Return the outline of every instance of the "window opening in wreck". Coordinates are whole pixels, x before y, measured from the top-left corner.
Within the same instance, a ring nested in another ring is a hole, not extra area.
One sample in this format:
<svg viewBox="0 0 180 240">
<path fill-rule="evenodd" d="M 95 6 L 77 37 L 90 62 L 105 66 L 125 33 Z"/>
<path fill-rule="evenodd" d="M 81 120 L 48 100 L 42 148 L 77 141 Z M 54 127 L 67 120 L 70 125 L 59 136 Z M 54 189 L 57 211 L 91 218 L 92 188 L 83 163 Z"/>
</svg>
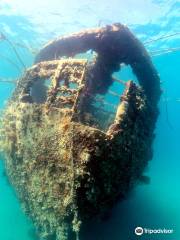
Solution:
<svg viewBox="0 0 180 240">
<path fill-rule="evenodd" d="M 50 90 L 51 84 L 51 79 L 37 79 L 37 81 L 33 82 L 33 86 L 30 89 L 30 96 L 32 97 L 32 101 L 35 103 L 41 104 L 45 102 L 47 99 L 47 95 L 49 88 Z"/>
<path fill-rule="evenodd" d="M 89 50 L 83 53 L 79 53 L 77 54 L 72 58 L 81 59 L 85 59 L 89 61 L 92 61 L 97 55 L 97 53 L 96 52 L 92 50 Z"/>
<path fill-rule="evenodd" d="M 120 65 L 121 67 L 120 71 L 116 72 L 113 73 L 113 76 L 116 80 L 116 78 L 119 79 L 123 79 L 121 80 L 128 82 L 126 81 L 133 80 L 137 85 L 138 83 L 138 81 L 136 75 L 134 74 L 132 69 L 130 65 L 126 65 L 123 63 Z"/>
<path fill-rule="evenodd" d="M 57 93 L 56 97 L 61 97 L 61 96 L 65 97 L 69 96 L 69 92 L 66 90 L 68 86 L 67 85 L 64 79 L 63 79 L 59 81 L 59 88 L 58 86 L 59 91 Z"/>
<path fill-rule="evenodd" d="M 44 81 L 44 85 L 49 89 L 51 86 L 52 85 L 51 78 L 46 79 Z"/>
<path fill-rule="evenodd" d="M 86 125 L 97 128 L 103 131 L 107 131 L 111 124 L 114 122 L 117 110 L 118 107 L 121 101 L 121 97 L 125 89 L 126 85 L 126 84 L 129 80 L 133 80 L 133 82 L 138 83 L 137 79 L 130 66 L 129 65 L 125 65 L 123 64 L 118 72 L 114 72 L 112 75 L 113 79 L 114 79 L 113 83 L 109 86 L 108 91 L 104 94 L 98 94 L 90 96 L 91 100 L 90 98 L 89 104 L 87 104 L 85 109 L 84 110 L 82 119 L 81 117 L 81 122 L 82 122 Z"/>
<path fill-rule="evenodd" d="M 78 85 L 76 82 L 68 82 L 70 81 L 66 82 L 64 79 L 60 81 L 59 84 L 59 89 L 57 93 L 56 97 L 64 97 L 69 98 L 67 97 L 73 98 L 73 94 L 74 95 L 77 93 Z M 71 104 L 69 105 L 68 106 L 68 107 L 72 107 L 72 104 Z"/>
<path fill-rule="evenodd" d="M 59 107 L 68 108 L 72 108 L 75 100 L 76 94 L 77 96 L 78 87 L 78 83 L 73 81 L 72 79 L 64 80 L 66 79 L 62 79 L 59 81 L 59 85 L 58 90 L 56 96 L 57 101 L 59 98 Z"/>
<path fill-rule="evenodd" d="M 68 87 L 73 90 L 77 90 L 78 88 L 78 83 L 76 82 L 70 82 Z"/>
</svg>

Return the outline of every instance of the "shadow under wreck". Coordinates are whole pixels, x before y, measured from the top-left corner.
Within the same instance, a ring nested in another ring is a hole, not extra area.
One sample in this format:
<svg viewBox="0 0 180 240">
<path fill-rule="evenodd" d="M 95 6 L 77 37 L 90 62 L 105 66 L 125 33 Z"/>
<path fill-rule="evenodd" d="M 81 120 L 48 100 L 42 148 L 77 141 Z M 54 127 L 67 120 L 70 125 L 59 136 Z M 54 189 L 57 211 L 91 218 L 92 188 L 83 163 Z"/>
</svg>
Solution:
<svg viewBox="0 0 180 240">
<path fill-rule="evenodd" d="M 142 176 L 147 163 L 152 157 L 152 143 L 154 136 L 154 129 L 158 114 L 158 109 L 157 105 L 161 94 L 159 77 L 144 47 L 124 25 L 115 24 L 107 27 L 88 30 L 56 39 L 45 46 L 37 55 L 35 64 L 24 73 L 23 77 L 19 80 L 13 95 L 6 108 L 3 117 L 1 145 L 6 156 L 6 170 L 10 180 L 15 189 L 25 211 L 33 220 L 41 239 L 66 240 L 78 239 L 81 228 L 89 219 L 102 217 L 110 210 L 117 200 L 121 200 Z M 139 82 L 139 85 L 132 81 L 124 82 L 113 77 L 113 73 L 120 70 L 120 63 L 130 65 Z M 76 54 L 85 52 L 92 49 L 98 55 L 90 61 L 73 58 Z M 124 90 L 122 95 L 110 90 L 110 86 L 115 82 L 124 84 Z M 105 100 L 105 94 L 111 94 L 120 98 L 117 107 Z"/>
</svg>

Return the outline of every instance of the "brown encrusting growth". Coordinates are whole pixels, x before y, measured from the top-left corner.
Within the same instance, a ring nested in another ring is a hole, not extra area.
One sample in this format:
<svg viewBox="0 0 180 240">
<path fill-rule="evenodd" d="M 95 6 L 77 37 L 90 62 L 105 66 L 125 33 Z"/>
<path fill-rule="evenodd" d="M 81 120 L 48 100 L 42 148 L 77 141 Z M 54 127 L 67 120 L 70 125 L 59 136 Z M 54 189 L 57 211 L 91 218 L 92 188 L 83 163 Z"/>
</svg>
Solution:
<svg viewBox="0 0 180 240">
<path fill-rule="evenodd" d="M 6 157 L 6 170 L 9 178 L 16 190 L 24 209 L 34 222 L 41 239 L 52 240 L 66 240 L 81 239 L 81 227 L 92 218 L 102 217 L 110 210 L 117 200 L 121 200 L 134 185 L 142 178 L 143 172 L 148 162 L 152 157 L 152 143 L 154 136 L 154 129 L 158 114 L 157 106 L 160 95 L 160 84 L 158 75 L 144 47 L 125 26 L 118 24 L 86 31 L 60 38 L 48 44 L 41 50 L 36 59 L 36 64 L 27 70 L 19 81 L 4 113 L 1 131 L 1 145 Z M 138 79 L 140 87 L 131 80 L 127 82 L 112 78 L 113 72 L 120 70 L 120 63 L 130 64 Z M 124 91 L 117 106 L 107 102 L 103 96 L 110 94 L 114 96 L 119 95 L 110 89 L 115 81 L 124 84 Z M 97 57 L 90 62 L 84 59 L 66 58 L 90 49 L 97 51 Z M 116 108 L 115 113 L 112 108 Z"/>
</svg>

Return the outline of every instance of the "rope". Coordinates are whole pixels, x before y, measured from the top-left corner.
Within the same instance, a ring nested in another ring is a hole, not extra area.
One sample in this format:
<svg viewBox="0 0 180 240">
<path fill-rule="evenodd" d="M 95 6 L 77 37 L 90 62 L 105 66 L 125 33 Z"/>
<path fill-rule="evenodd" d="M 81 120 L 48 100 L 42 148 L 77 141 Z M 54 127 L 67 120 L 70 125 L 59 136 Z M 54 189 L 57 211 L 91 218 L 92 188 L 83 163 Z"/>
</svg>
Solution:
<svg viewBox="0 0 180 240">
<path fill-rule="evenodd" d="M 173 129 L 173 127 L 169 119 L 168 105 L 167 98 L 167 92 L 164 92 L 165 96 L 165 108 L 166 120 L 167 124 L 172 131 Z"/>
<path fill-rule="evenodd" d="M 159 56 L 164 54 L 173 52 L 180 51 L 180 47 L 176 47 L 178 48 L 170 48 L 159 50 L 154 51 L 150 52 L 149 52 L 152 57 L 155 56 Z"/>
<path fill-rule="evenodd" d="M 14 61 L 7 57 L 1 54 L 0 53 L 0 57 L 2 57 L 4 59 L 12 65 L 21 73 L 21 69 L 20 68 Z"/>
<path fill-rule="evenodd" d="M 12 48 L 17 58 L 25 70 L 26 70 L 26 67 L 20 56 L 13 43 L 13 42 L 6 37 L 5 34 L 4 35 L 1 31 L 0 34 L 0 39 L 3 40 L 7 41 L 7 42 Z"/>
<path fill-rule="evenodd" d="M 15 80 L 11 80 L 0 78 L 0 82 L 5 83 L 9 83 L 16 84 L 18 82 Z"/>
<path fill-rule="evenodd" d="M 155 42 L 160 40 L 169 38 L 180 34 L 180 32 L 175 32 L 177 33 L 167 35 L 154 39 L 152 39 L 143 43 L 145 45 L 149 44 L 150 43 Z"/>
</svg>

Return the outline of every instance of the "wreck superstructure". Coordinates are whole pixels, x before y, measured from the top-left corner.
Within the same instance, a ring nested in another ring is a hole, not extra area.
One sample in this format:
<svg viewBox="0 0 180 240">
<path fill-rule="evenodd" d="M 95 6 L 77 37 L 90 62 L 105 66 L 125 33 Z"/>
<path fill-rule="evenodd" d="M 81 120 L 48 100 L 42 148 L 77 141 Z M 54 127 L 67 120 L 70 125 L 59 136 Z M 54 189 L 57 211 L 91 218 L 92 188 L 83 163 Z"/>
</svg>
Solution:
<svg viewBox="0 0 180 240">
<path fill-rule="evenodd" d="M 80 238 L 81 226 L 92 218 L 102 217 L 106 212 L 110 210 L 117 200 L 121 200 L 142 176 L 144 170 L 152 156 L 152 143 L 154 136 L 154 129 L 158 114 L 157 106 L 161 91 L 159 77 L 144 47 L 124 25 L 116 24 L 102 28 L 91 29 L 57 39 L 46 45 L 37 55 L 35 64 L 27 70 L 19 81 L 5 111 L 3 121 L 3 137 L 1 141 L 6 158 L 5 163 L 8 176 L 16 190 L 25 211 L 33 220 L 40 236 L 42 239 L 65 240 L 71 240 Z M 115 112 L 107 110 L 103 96 L 107 94 L 114 81 L 124 84 L 124 90 L 121 96 Z M 111 76 L 115 71 L 119 71 L 121 62 L 130 65 L 138 79 L 139 85 L 131 80 L 126 83 Z M 91 62 L 84 59 L 76 59 L 76 54 L 92 50 L 98 54 Z"/>
</svg>

